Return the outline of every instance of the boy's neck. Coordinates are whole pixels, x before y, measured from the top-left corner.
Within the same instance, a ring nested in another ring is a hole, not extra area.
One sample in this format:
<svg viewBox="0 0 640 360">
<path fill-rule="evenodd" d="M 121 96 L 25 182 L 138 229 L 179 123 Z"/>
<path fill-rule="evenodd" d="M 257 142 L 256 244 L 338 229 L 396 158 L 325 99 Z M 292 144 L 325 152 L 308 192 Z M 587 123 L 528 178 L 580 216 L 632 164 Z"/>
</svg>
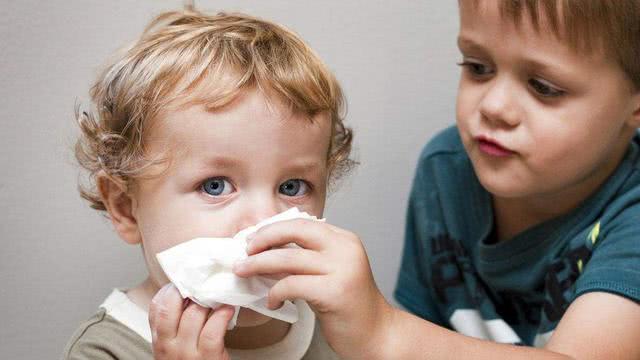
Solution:
<svg viewBox="0 0 640 360">
<path fill-rule="evenodd" d="M 495 242 L 500 242 L 508 240 L 528 229 L 536 225 L 559 216 L 571 210 L 558 207 L 552 208 L 545 206 L 540 202 L 535 206 L 533 201 L 525 201 L 518 199 L 501 198 L 493 196 L 492 200 L 493 206 L 495 233 Z"/>
<path fill-rule="evenodd" d="M 265 323 L 257 326 L 245 327 L 237 327 L 227 332 L 225 336 L 225 346 L 229 348 L 240 349 L 254 349 L 272 345 L 281 341 L 287 334 L 290 328 L 290 324 L 279 320 L 273 319 Z M 148 277 L 147 279 L 138 285 L 128 290 L 126 294 L 130 300 L 143 309 L 148 312 L 149 306 L 153 297 L 159 290 Z"/>
</svg>

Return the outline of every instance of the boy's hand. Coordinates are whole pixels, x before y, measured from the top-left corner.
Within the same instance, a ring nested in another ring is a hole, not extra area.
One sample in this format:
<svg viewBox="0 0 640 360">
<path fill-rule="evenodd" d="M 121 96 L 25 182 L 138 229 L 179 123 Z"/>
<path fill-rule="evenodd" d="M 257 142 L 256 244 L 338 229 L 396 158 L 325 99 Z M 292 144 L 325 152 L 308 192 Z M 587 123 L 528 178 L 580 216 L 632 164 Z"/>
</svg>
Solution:
<svg viewBox="0 0 640 360">
<path fill-rule="evenodd" d="M 152 334 L 152 347 L 154 359 L 230 359 L 224 345 L 224 341 L 227 325 L 234 312 L 233 307 L 225 306 L 212 310 L 201 306 L 187 299 L 183 300 L 178 291 L 172 284 L 167 284 L 155 295 L 149 308 L 149 318 Z"/>
<path fill-rule="evenodd" d="M 250 256 L 245 260 L 236 264 L 233 271 L 238 275 L 245 277 L 257 275 L 288 274 L 273 286 L 269 294 L 269 308 L 279 308 L 284 300 L 303 299 L 313 308 L 320 321 L 323 332 L 329 343 L 341 356 L 349 358 L 367 358 L 367 352 L 376 353 L 385 343 L 385 327 L 393 315 L 393 309 L 386 301 L 375 284 L 366 253 L 360 239 L 354 234 L 326 223 L 298 219 L 289 221 L 278 222 L 264 227 L 248 239 L 249 243 L 247 252 Z M 281 247 L 289 243 L 294 243 L 302 248 Z"/>
</svg>

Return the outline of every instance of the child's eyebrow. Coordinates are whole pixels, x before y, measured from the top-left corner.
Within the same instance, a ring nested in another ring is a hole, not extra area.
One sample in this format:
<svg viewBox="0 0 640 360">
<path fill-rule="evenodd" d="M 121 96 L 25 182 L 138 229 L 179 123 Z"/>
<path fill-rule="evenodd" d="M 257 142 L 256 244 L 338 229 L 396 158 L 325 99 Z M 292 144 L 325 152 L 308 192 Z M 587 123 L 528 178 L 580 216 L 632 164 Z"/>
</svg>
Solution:
<svg viewBox="0 0 640 360">
<path fill-rule="evenodd" d="M 285 167 L 286 170 L 298 173 L 303 173 L 307 174 L 312 173 L 318 173 L 325 165 L 319 162 L 315 161 L 311 161 L 309 162 L 305 162 L 295 163 Z"/>
<path fill-rule="evenodd" d="M 287 164 L 283 164 L 282 168 L 287 171 L 290 172 L 306 174 L 315 174 L 320 172 L 327 164 L 313 160 L 308 161 L 302 160 L 304 161 L 294 161 Z M 204 159 L 202 163 L 205 168 L 226 169 L 225 170 L 237 168 L 242 166 L 242 161 L 231 157 L 221 156 L 212 156 Z"/>
<path fill-rule="evenodd" d="M 204 160 L 204 164 L 209 167 L 219 168 L 224 169 L 228 169 L 238 167 L 240 161 L 233 158 L 222 156 L 211 156 L 213 157 L 208 157 Z"/>
<path fill-rule="evenodd" d="M 533 70 L 547 72 L 545 71 L 558 72 L 558 69 L 563 68 L 557 63 L 553 64 L 542 61 L 539 61 L 535 59 L 529 58 L 527 58 L 523 61 L 527 69 L 531 69 Z"/>
<path fill-rule="evenodd" d="M 571 72 L 572 68 L 560 61 L 555 61 L 547 57 L 549 56 L 538 56 L 538 54 L 527 54 L 521 58 L 523 67 L 532 71 L 548 72 L 558 76 L 572 73 Z M 460 35 L 457 40 L 458 46 L 462 51 L 475 52 L 486 54 L 489 51 L 479 43 L 470 38 L 463 35 Z"/>
<path fill-rule="evenodd" d="M 485 51 L 484 47 L 471 39 L 463 36 L 461 35 L 462 36 L 458 36 L 457 41 L 458 47 L 461 49 L 469 50 L 470 51 L 474 50 L 479 51 Z"/>
</svg>

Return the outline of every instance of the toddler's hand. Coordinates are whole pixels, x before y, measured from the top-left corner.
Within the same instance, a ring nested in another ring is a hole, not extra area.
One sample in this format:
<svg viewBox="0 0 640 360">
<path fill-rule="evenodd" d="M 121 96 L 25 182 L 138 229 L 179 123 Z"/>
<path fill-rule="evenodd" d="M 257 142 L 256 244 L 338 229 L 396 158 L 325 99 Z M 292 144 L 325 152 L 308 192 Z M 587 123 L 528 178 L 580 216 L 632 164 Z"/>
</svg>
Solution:
<svg viewBox="0 0 640 360">
<path fill-rule="evenodd" d="M 367 358 L 367 352 L 375 353 L 377 346 L 384 346 L 385 328 L 393 315 L 393 309 L 386 301 L 375 284 L 364 247 L 357 235 L 326 223 L 299 219 L 275 223 L 264 227 L 250 237 L 247 252 L 250 256 L 246 260 L 235 265 L 234 272 L 239 276 L 267 275 L 272 274 L 289 274 L 273 286 L 269 294 L 269 307 L 274 308 L 281 306 L 284 300 L 303 299 L 313 308 L 320 321 L 323 332 L 330 345 L 344 358 Z M 281 247 L 289 243 L 294 243 L 302 248 Z"/>
<path fill-rule="evenodd" d="M 155 296 L 149 308 L 149 319 L 152 332 L 152 348 L 155 359 L 230 359 L 224 345 L 224 341 L 227 325 L 234 312 L 233 307 L 225 306 L 212 310 L 201 306 L 189 300 L 183 300 L 178 291 L 172 284 L 166 284 Z"/>
</svg>

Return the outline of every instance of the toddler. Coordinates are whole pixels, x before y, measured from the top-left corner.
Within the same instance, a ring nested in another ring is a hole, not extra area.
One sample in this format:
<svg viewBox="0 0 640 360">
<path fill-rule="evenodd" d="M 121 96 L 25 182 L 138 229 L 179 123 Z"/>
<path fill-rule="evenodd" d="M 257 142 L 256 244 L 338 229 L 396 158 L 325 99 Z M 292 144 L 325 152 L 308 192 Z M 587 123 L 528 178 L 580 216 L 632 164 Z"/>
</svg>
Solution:
<svg viewBox="0 0 640 360">
<path fill-rule="evenodd" d="M 77 113 L 81 134 L 76 149 L 77 158 L 90 175 L 91 183 L 80 191 L 93 208 L 106 213 L 121 240 L 141 248 L 149 276 L 139 284 L 126 289 L 115 289 L 102 304 L 98 312 L 80 326 L 67 345 L 65 359 L 132 359 L 221 358 L 328 359 L 336 357 L 318 330 L 312 310 L 303 302 L 296 302 L 301 321 L 291 324 L 242 308 L 235 329 L 225 332 L 234 309 L 225 306 L 212 310 L 182 299 L 176 288 L 169 284 L 154 255 L 196 237 L 226 237 L 294 206 L 314 216 L 322 217 L 328 185 L 350 167 L 351 130 L 343 125 L 343 94 L 333 75 L 310 48 L 294 33 L 274 23 L 240 14 L 209 15 L 191 10 L 161 14 L 149 25 L 137 42 L 114 60 L 100 75 L 90 91 L 95 111 Z"/>
</svg>

